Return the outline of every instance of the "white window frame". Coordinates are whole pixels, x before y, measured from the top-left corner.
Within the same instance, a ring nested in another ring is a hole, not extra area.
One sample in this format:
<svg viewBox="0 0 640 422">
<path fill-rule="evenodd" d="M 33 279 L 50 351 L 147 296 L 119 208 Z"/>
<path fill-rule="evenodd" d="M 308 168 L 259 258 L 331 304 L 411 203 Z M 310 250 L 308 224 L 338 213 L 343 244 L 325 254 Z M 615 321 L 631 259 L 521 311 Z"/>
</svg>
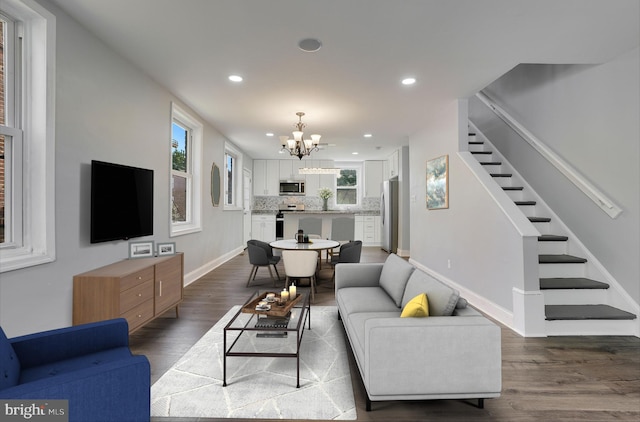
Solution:
<svg viewBox="0 0 640 422">
<path fill-rule="evenodd" d="M 357 178 L 357 186 L 355 187 L 356 193 L 356 204 L 337 204 L 337 192 L 340 187 L 338 185 L 338 179 L 340 176 L 335 176 L 334 188 L 336 197 L 334 202 L 336 209 L 348 209 L 360 207 L 362 203 L 362 197 L 363 185 L 364 181 L 362 177 L 363 175 L 363 162 L 348 162 L 335 162 L 334 165 L 335 168 L 346 169 L 352 169 L 356 170 Z"/>
<path fill-rule="evenodd" d="M 47 263 L 55 261 L 55 67 L 56 45 L 56 20 L 54 15 L 33 0 L 1 0 L 0 11 L 15 21 L 16 36 L 11 60 L 17 65 L 13 74 L 7 73 L 13 82 L 9 110 L 12 114 L 6 123 L 13 126 L 1 126 L 0 130 L 3 135 L 11 137 L 11 156 L 4 161 L 11 171 L 9 179 L 11 196 L 6 230 L 10 231 L 11 241 L 0 246 L 0 273 Z"/>
<path fill-rule="evenodd" d="M 203 124 L 176 103 L 171 103 L 171 121 L 169 127 L 169 164 L 170 175 L 169 186 L 169 214 L 170 236 L 173 237 L 202 231 L 201 217 L 202 213 L 202 162 L 203 140 Z M 172 167 L 172 154 L 171 139 L 172 125 L 174 121 L 178 122 L 181 126 L 186 127 L 189 131 L 191 136 L 187 146 L 188 150 L 187 155 L 188 160 L 187 169 L 188 176 L 187 187 L 187 217 L 185 222 L 173 222 L 172 215 L 172 194 L 173 174 L 176 173 L 183 176 L 184 172 L 175 172 Z"/>
<path fill-rule="evenodd" d="M 223 210 L 228 211 L 234 211 L 243 210 L 243 175 L 242 171 L 243 167 L 243 154 L 238 148 L 229 142 L 225 142 L 224 159 L 224 187 L 223 191 L 224 193 Z M 226 156 L 227 154 L 232 155 L 235 163 L 232 175 L 232 203 L 227 203 L 229 182 L 228 178 L 227 161 Z"/>
</svg>

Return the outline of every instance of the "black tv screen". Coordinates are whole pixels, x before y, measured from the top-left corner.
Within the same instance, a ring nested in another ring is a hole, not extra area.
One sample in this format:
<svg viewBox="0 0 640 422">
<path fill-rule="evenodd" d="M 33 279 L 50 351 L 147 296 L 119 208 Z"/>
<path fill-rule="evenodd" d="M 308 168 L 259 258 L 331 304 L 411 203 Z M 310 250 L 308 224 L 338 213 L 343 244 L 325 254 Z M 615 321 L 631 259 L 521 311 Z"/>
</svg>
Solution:
<svg viewBox="0 0 640 422">
<path fill-rule="evenodd" d="M 92 160 L 91 165 L 91 216 L 90 243 L 96 243 L 117 240 L 124 240 L 153 234 L 153 170 L 151 170 Z"/>
</svg>

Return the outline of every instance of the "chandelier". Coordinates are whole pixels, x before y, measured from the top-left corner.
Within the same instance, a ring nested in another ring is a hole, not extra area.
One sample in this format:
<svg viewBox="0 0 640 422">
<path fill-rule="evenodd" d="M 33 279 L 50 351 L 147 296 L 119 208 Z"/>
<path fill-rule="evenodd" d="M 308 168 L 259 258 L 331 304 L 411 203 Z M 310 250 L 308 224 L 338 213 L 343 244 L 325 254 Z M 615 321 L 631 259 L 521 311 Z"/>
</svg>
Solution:
<svg viewBox="0 0 640 422">
<path fill-rule="evenodd" d="M 282 144 L 282 150 L 287 150 L 291 156 L 297 156 L 300 160 L 305 156 L 310 156 L 312 151 L 319 151 L 318 145 L 321 135 L 317 134 L 312 134 L 310 139 L 303 139 L 303 128 L 307 126 L 302 121 L 302 117 L 306 114 L 303 112 L 298 112 L 295 114 L 299 117 L 299 121 L 294 125 L 297 130 L 293 132 L 293 139 L 291 139 L 287 136 L 279 136 Z"/>
</svg>

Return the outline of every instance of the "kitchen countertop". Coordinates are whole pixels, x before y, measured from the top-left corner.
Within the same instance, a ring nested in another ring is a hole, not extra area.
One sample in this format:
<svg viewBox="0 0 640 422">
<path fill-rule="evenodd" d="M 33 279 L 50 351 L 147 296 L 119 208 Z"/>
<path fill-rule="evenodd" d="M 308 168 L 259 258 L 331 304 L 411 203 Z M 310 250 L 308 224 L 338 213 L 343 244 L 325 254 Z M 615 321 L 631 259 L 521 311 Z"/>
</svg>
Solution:
<svg viewBox="0 0 640 422">
<path fill-rule="evenodd" d="M 282 214 L 293 214 L 297 215 L 306 214 L 338 215 L 351 214 L 356 215 L 365 215 L 376 216 L 380 214 L 380 210 L 329 210 L 325 211 L 321 210 L 307 210 L 303 211 L 286 211 Z M 278 210 L 252 210 L 252 214 L 257 215 L 273 215 L 278 213 Z"/>
</svg>

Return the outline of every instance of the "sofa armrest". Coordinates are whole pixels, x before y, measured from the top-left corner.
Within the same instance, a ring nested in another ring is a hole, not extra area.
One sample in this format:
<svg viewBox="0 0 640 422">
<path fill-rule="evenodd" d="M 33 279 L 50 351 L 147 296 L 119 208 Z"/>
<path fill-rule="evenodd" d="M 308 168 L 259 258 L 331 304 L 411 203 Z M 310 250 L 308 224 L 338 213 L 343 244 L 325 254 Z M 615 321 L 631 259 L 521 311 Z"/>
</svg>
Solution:
<svg viewBox="0 0 640 422">
<path fill-rule="evenodd" d="M 369 395 L 467 394 L 498 394 L 501 390 L 501 332 L 499 327 L 482 316 L 456 317 L 447 316 L 443 317 L 413 318 L 373 318 L 365 321 L 365 361 L 363 367 L 363 374 Z"/>
<path fill-rule="evenodd" d="M 372 287 L 379 286 L 379 281 L 383 266 L 383 263 L 341 263 L 335 266 L 335 288 L 337 292 L 340 288 L 353 287 Z"/>
<path fill-rule="evenodd" d="M 93 353 L 100 351 L 118 347 L 128 346 L 128 324 L 125 319 L 119 318 L 110 320 L 79 325 L 41 332 L 13 338 L 9 340 L 23 368 L 31 367 Z"/>
<path fill-rule="evenodd" d="M 81 369 L 0 390 L 0 399 L 40 399 L 45 398 L 50 400 L 63 399 L 69 401 L 69 421 L 83 421 L 96 420 L 97 416 L 102 421 L 150 421 L 150 367 L 148 359 L 144 356 L 133 356 L 129 358 L 107 363 L 94 367 Z"/>
</svg>

